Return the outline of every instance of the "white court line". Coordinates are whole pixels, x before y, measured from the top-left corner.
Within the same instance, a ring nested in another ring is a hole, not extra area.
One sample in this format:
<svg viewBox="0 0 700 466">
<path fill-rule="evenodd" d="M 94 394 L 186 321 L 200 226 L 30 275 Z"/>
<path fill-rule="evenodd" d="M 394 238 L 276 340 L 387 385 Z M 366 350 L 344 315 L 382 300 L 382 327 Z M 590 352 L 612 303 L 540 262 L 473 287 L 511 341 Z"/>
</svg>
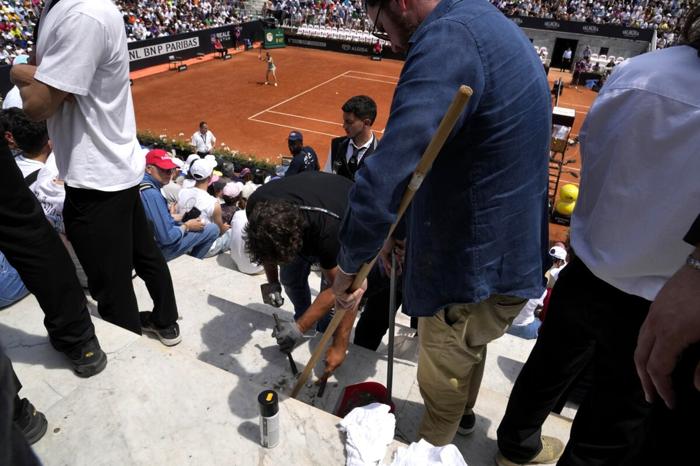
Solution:
<svg viewBox="0 0 700 466">
<path fill-rule="evenodd" d="M 397 82 L 381 80 L 377 79 L 363 77 L 346 75 L 347 76 L 343 76 L 344 78 L 348 78 L 364 80 L 378 82 L 394 85 L 398 84 L 397 83 Z"/>
<path fill-rule="evenodd" d="M 363 72 L 361 71 L 351 70 L 345 73 L 352 73 L 363 74 L 372 76 L 376 76 L 394 79 L 396 80 L 400 79 L 396 76 L 392 76 L 374 73 Z"/>
<path fill-rule="evenodd" d="M 569 103 L 567 103 L 559 102 L 563 104 L 561 105 L 573 107 L 578 107 L 588 109 L 590 108 L 590 105 L 584 105 Z"/>
<path fill-rule="evenodd" d="M 255 118 L 264 113 L 299 97 L 326 84 L 346 75 L 349 72 L 345 71 L 347 72 L 340 74 L 321 83 L 306 90 L 280 102 L 274 105 L 269 107 L 266 109 L 255 114 L 247 119 L 251 120 Z"/>
<path fill-rule="evenodd" d="M 341 126 L 343 125 L 341 123 L 333 122 L 325 120 L 317 119 L 309 117 L 281 112 L 278 111 L 268 110 L 267 113 L 277 114 L 292 117 L 304 119 L 328 124 L 332 125 Z"/>
<path fill-rule="evenodd" d="M 253 118 L 254 117 L 249 117 L 248 120 L 272 125 L 280 127 L 292 129 L 299 130 L 306 132 L 318 134 L 332 137 L 334 138 L 342 135 L 337 134 L 333 134 L 312 130 L 296 126 L 292 126 L 276 123 L 266 121 Z"/>
</svg>

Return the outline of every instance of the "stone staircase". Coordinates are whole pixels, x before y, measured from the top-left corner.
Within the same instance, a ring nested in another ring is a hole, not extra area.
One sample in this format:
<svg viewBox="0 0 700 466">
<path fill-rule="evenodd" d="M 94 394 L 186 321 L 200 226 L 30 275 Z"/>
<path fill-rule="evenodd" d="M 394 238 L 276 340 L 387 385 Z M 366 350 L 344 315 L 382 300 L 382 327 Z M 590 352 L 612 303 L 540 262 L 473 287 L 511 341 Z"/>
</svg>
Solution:
<svg viewBox="0 0 700 466">
<path fill-rule="evenodd" d="M 106 371 L 88 380 L 76 378 L 47 341 L 41 312 L 32 296 L 0 312 L 0 337 L 24 386 L 22 393 L 49 418 L 49 432 L 34 448 L 46 465 L 244 465 L 253 464 L 344 465 L 344 448 L 336 427 L 339 419 L 332 414 L 345 386 L 370 380 L 386 384 L 386 343 L 376 353 L 352 345 L 345 363 L 329 381 L 323 397 L 317 397 L 317 387 L 308 383 L 297 400 L 287 398 L 294 383 L 287 358 L 279 352 L 271 335 L 274 311 L 283 319 L 292 319 L 293 311 L 288 301 L 280 310 L 261 303 L 259 287 L 265 277 L 240 274 L 227 254 L 203 261 L 184 256 L 169 263 L 177 297 L 183 342 L 170 349 L 145 336 L 141 337 L 94 318 L 98 336 L 110 359 Z M 509 391 L 533 343 L 507 335 L 489 345 L 484 381 L 476 408 L 478 429 L 469 437 L 456 437 L 455 442 L 470 466 L 491 465 L 496 451 L 495 432 L 506 405 Z M 386 461 L 401 443 L 414 441 L 423 408 L 416 380 L 417 341 L 408 325 L 408 318 L 399 313 L 396 332 L 393 400 L 396 406 L 397 440 L 388 451 Z M 263 449 L 259 444 L 256 396 L 264 388 L 274 388 L 281 396 L 282 443 L 275 449 Z M 553 414 L 545 425 L 544 432 L 567 440 L 571 420 Z M 320 339 L 320 334 L 295 350 L 294 357 L 301 371 Z M 148 310 L 152 303 L 140 278 L 134 281 L 141 309 Z M 310 281 L 312 289 L 317 288 L 320 280 L 313 276 Z M 316 368 L 316 377 L 324 369 L 322 360 Z"/>
</svg>

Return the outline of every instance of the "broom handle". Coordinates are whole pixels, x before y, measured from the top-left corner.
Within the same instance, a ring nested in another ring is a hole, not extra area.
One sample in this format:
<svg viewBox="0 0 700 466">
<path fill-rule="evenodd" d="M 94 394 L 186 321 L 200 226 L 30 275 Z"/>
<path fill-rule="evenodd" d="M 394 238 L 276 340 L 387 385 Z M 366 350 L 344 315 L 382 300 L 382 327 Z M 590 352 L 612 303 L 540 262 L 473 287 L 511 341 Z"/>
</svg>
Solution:
<svg viewBox="0 0 700 466">
<path fill-rule="evenodd" d="M 391 226 L 387 235 L 387 239 L 391 238 L 404 213 L 423 181 L 466 105 L 473 92 L 467 85 L 461 85 L 453 99 L 441 122 L 419 162 L 418 166 L 414 172 L 400 203 L 395 222 Z M 336 310 L 334 316 L 324 333 L 317 347 L 297 381 L 291 393 L 292 398 L 296 398 L 323 353 L 328 342 L 345 315 L 346 309 Z M 368 263 L 363 264 L 357 273 L 349 291 L 356 291 L 361 285 L 378 259 L 378 255 Z"/>
</svg>

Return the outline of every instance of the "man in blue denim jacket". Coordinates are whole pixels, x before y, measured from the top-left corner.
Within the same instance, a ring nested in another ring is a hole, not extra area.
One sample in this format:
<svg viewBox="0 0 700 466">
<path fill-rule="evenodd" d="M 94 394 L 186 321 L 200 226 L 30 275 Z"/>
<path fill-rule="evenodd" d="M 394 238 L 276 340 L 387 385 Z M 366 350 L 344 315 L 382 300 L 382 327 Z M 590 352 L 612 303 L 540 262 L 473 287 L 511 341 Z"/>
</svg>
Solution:
<svg viewBox="0 0 700 466">
<path fill-rule="evenodd" d="M 407 51 L 407 58 L 396 89 L 386 130 L 374 156 L 358 172 L 340 234 L 339 276 L 334 285 L 338 308 L 350 309 L 338 332 L 351 328 L 361 290 L 349 295 L 346 291 L 359 267 L 378 252 L 392 222 L 396 219 L 399 202 L 411 176 L 461 83 L 469 85 L 475 92 L 406 213 L 405 228 L 408 242 L 404 283 L 404 312 L 419 318 L 420 349 L 418 379 L 426 410 L 418 435 L 439 446 L 451 442 L 459 426 L 467 433 L 475 427 L 473 409 L 483 372 L 486 344 L 504 333 L 527 299 L 542 295 L 548 236 L 547 207 L 548 171 L 548 149 L 551 127 L 551 108 L 547 81 L 541 64 L 526 36 L 486 0 L 368 0 L 368 16 L 374 20 L 375 30 L 388 35 L 394 51 Z M 326 354 L 327 369 L 332 370 L 344 360 L 346 349 L 333 345 Z M 388 243 L 381 252 L 392 249 Z"/>
<path fill-rule="evenodd" d="M 199 218 L 191 219 L 183 223 L 176 222 L 169 210 L 165 199 L 160 190 L 162 186 L 168 183 L 173 171 L 177 167 L 170 157 L 168 153 L 160 149 L 155 149 L 148 152 L 146 159 L 146 172 L 140 186 L 141 200 L 147 217 L 152 227 L 156 242 L 161 250 L 165 259 L 169 261 L 186 253 L 200 259 L 204 257 L 219 234 L 219 230 L 215 223 L 204 225 Z"/>
</svg>

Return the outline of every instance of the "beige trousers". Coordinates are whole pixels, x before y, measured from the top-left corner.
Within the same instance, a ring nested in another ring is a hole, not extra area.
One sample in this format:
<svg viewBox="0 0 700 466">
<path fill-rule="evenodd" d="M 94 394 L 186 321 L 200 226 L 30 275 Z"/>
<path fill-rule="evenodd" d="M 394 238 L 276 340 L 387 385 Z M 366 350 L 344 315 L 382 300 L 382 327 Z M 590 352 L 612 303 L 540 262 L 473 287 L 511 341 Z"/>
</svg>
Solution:
<svg viewBox="0 0 700 466">
<path fill-rule="evenodd" d="M 417 375 L 420 391 L 426 408 L 418 435 L 434 445 L 441 446 L 452 442 L 463 414 L 470 413 L 475 404 L 483 375 L 487 343 L 501 336 L 526 303 L 525 299 L 501 295 L 493 295 L 484 301 L 473 304 L 457 304 L 446 307 L 433 316 L 420 318 L 418 324 L 419 344 L 419 358 Z"/>
</svg>

